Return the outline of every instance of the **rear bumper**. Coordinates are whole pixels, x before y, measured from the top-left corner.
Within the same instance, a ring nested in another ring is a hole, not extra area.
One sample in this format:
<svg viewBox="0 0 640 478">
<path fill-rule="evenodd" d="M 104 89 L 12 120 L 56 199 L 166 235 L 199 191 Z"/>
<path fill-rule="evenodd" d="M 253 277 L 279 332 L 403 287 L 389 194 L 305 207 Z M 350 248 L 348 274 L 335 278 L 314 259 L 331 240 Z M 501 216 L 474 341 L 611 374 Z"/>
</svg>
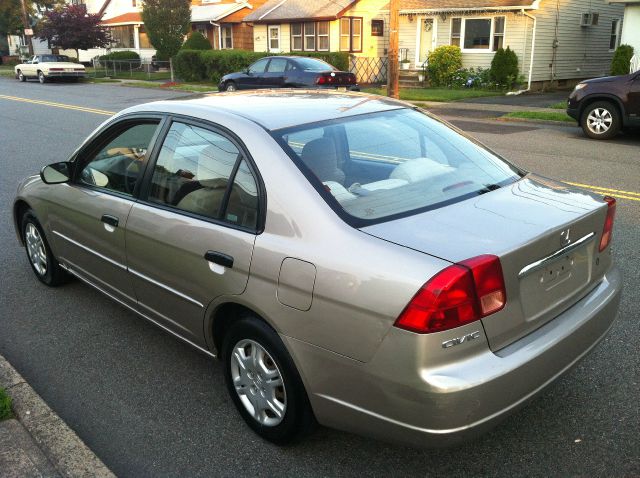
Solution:
<svg viewBox="0 0 640 478">
<path fill-rule="evenodd" d="M 49 72 L 46 76 L 49 78 L 82 78 L 86 76 L 86 72 Z"/>
<path fill-rule="evenodd" d="M 429 350 L 434 350 L 441 357 L 440 349 L 445 332 L 421 337 L 392 327 L 372 361 L 367 363 L 357 362 L 287 337 L 283 337 L 298 364 L 318 421 L 327 426 L 418 446 L 445 446 L 476 436 L 494 426 L 502 419 L 532 398 L 573 366 L 605 337 L 617 313 L 622 285 L 621 274 L 613 267 L 597 287 L 570 309 L 532 333 L 496 353 L 489 351 L 482 327 L 475 323 L 454 330 L 456 336 L 480 330 L 480 337 L 476 340 L 446 350 L 452 352 L 446 363 L 433 363 Z"/>
</svg>

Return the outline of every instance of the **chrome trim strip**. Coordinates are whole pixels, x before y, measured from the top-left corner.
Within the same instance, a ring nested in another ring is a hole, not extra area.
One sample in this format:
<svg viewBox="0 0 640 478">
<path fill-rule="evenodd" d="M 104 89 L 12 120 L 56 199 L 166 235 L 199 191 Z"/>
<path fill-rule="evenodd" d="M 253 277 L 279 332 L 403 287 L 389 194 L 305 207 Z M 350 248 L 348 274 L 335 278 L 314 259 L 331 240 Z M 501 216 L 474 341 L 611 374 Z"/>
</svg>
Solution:
<svg viewBox="0 0 640 478">
<path fill-rule="evenodd" d="M 129 272 L 151 283 L 172 293 L 175 295 L 204 309 L 204 305 L 196 300 L 170 287 L 147 276 L 130 268 L 129 267 Z"/>
<path fill-rule="evenodd" d="M 596 233 L 592 232 L 574 242 L 556 251 L 550 255 L 526 266 L 519 272 L 518 277 L 521 278 L 528 274 L 545 267 L 547 263 L 551 262 L 568 253 L 588 243 L 594 239 Z"/>
<path fill-rule="evenodd" d="M 93 287 L 107 296 L 140 316 L 150 322 L 172 335 L 192 346 L 201 352 L 213 358 L 217 358 L 217 356 L 211 352 L 175 332 L 127 304 L 111 294 L 81 275 L 67 265 L 66 270 L 84 282 Z"/>
<path fill-rule="evenodd" d="M 94 255 L 110 263 L 115 266 L 124 270 L 128 270 L 126 266 L 98 252 L 76 241 L 57 231 L 53 230 L 54 234 L 73 244 Z"/>
</svg>

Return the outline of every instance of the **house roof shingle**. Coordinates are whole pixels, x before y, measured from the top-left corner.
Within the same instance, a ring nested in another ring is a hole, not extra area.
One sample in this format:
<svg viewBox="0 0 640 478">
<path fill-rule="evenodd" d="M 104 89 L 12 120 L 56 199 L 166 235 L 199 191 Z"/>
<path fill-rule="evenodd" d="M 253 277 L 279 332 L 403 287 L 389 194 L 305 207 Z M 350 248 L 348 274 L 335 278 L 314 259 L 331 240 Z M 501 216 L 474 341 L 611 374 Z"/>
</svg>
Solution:
<svg viewBox="0 0 640 478">
<path fill-rule="evenodd" d="M 269 0 L 262 6 L 245 17 L 243 21 L 248 21 L 256 23 L 275 21 L 305 19 L 336 19 L 346 9 L 355 4 L 357 0 Z"/>
<path fill-rule="evenodd" d="M 101 21 L 101 24 L 105 25 L 116 24 L 125 24 L 142 23 L 141 16 L 139 12 L 129 12 L 107 19 Z"/>
</svg>

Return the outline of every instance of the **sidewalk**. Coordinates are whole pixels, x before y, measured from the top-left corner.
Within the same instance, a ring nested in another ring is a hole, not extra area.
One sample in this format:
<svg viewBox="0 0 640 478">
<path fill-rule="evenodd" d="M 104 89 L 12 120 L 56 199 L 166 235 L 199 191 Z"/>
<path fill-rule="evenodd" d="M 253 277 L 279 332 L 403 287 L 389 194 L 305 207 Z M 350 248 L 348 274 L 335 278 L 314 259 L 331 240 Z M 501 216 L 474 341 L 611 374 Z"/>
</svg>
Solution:
<svg viewBox="0 0 640 478">
<path fill-rule="evenodd" d="M 4 357 L 0 356 L 0 385 L 12 399 L 12 406 L 15 418 L 0 421 L 0 478 L 63 477 L 86 477 L 115 478 L 115 476 L 66 424 L 56 413 L 52 411 L 42 399 Z"/>
</svg>

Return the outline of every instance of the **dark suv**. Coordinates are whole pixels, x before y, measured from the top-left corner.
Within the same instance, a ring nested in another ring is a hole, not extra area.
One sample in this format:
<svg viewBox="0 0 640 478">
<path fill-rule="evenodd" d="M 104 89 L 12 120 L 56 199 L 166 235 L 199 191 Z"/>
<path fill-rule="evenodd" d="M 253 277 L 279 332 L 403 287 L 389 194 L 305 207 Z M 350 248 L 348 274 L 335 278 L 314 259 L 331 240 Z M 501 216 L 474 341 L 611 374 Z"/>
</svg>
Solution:
<svg viewBox="0 0 640 478">
<path fill-rule="evenodd" d="M 628 75 L 605 77 L 586 80 L 578 84 L 569 96 L 567 106 L 567 114 L 577 120 L 587 136 L 597 139 L 609 139 L 615 136 L 621 129 L 640 125 L 640 71 Z"/>
</svg>

